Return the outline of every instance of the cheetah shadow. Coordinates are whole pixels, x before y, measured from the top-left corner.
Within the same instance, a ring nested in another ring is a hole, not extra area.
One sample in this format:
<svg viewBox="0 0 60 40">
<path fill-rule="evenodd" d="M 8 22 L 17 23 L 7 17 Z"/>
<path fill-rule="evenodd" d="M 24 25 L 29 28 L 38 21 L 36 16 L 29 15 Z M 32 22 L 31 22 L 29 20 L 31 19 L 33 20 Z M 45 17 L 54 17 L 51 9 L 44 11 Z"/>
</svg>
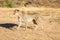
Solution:
<svg viewBox="0 0 60 40">
<path fill-rule="evenodd" d="M 19 26 L 17 24 L 9 23 L 2 23 L 4 24 L 0 24 L 0 27 L 9 28 L 7 29 L 12 28 L 15 26 Z"/>
</svg>

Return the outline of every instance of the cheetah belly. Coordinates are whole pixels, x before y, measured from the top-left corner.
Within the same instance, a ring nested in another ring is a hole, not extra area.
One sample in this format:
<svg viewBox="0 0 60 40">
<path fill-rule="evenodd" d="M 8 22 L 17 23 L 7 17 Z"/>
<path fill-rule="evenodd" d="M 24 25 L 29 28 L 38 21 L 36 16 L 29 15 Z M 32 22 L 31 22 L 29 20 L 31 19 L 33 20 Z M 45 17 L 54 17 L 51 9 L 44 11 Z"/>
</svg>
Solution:
<svg viewBox="0 0 60 40">
<path fill-rule="evenodd" d="M 34 17 L 28 16 L 26 20 L 28 21 L 26 22 L 30 22 L 34 19 L 32 18 Z"/>
</svg>

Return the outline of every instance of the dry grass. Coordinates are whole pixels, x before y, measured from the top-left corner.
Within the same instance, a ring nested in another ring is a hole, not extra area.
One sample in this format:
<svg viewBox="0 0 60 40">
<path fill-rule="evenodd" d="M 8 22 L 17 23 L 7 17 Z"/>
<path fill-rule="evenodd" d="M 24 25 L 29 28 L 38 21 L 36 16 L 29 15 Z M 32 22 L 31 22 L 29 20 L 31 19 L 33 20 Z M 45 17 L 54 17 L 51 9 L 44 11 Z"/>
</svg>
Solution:
<svg viewBox="0 0 60 40">
<path fill-rule="evenodd" d="M 43 16 L 44 17 L 40 19 L 40 23 L 39 27 L 35 32 L 33 29 L 29 28 L 25 31 L 24 27 L 22 27 L 18 30 L 16 30 L 17 26 L 13 26 L 15 27 L 11 28 L 12 30 L 9 29 L 4 27 L 0 26 L 0 40 L 60 40 L 60 30 L 59 32 L 60 28 L 60 9 L 48 8 L 37 8 L 31 7 L 27 8 L 21 7 L 23 8 L 18 8 L 16 9 L 22 10 L 26 12 L 33 13 L 41 13 L 39 14 Z M 6 23 L 10 23 L 17 24 L 18 20 L 17 22 L 17 17 L 10 17 L 10 15 L 13 15 L 13 10 L 17 8 L 0 8 L 0 24 Z M 49 22 L 46 21 L 50 20 L 49 21 Z"/>
</svg>

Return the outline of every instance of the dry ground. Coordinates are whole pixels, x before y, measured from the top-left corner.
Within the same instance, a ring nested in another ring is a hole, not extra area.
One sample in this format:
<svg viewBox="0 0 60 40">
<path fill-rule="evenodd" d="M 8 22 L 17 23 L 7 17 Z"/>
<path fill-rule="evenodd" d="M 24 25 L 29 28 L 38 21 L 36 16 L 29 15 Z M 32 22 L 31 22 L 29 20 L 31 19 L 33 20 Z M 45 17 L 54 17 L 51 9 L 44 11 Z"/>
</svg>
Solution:
<svg viewBox="0 0 60 40">
<path fill-rule="evenodd" d="M 16 8 L 0 8 L 0 40 L 60 40 L 60 9 L 54 9 L 54 8 L 36 8 L 36 7 L 29 7 L 29 8 L 24 8 L 24 7 L 23 8 L 17 8 L 17 9 L 24 10 L 26 13 L 27 11 L 31 13 L 33 13 L 34 12 L 35 13 L 36 12 L 36 13 L 40 13 L 40 15 L 42 15 L 44 17 L 40 19 L 40 25 L 38 26 L 39 28 L 36 31 L 30 28 L 29 28 L 25 31 L 24 27 L 21 27 L 19 30 L 16 30 L 17 27 L 16 25 L 18 21 L 17 21 L 17 17 L 11 17 L 13 15 L 13 10 L 16 9 Z M 11 26 L 12 25 L 13 27 L 9 29 L 4 26 L 7 26 L 8 25 L 8 26 Z M 9 23 L 9 24 L 6 24 L 6 23 Z M 9 24 L 11 24 L 9 25 Z M 10 15 L 11 15 L 11 16 Z M 14 25 L 15 25 L 15 26 Z"/>
</svg>

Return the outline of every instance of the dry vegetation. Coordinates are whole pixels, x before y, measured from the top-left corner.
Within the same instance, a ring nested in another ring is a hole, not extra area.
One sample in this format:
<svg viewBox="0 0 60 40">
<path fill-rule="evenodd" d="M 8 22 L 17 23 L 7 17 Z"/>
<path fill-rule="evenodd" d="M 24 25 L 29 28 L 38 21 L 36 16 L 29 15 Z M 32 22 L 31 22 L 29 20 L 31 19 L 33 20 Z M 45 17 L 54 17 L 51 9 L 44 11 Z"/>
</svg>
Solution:
<svg viewBox="0 0 60 40">
<path fill-rule="evenodd" d="M 37 7 L 29 7 L 29 8 L 22 7 L 22 8 L 17 8 L 17 9 L 22 10 L 29 13 L 39 13 L 41 16 L 43 16 L 43 18 L 40 18 L 40 25 L 38 26 L 39 27 L 35 32 L 33 29 L 29 28 L 25 31 L 25 27 L 21 27 L 19 30 L 16 30 L 17 26 L 16 25 L 17 25 L 17 22 L 19 22 L 17 21 L 17 17 L 10 17 L 13 16 L 13 10 L 16 9 L 16 8 L 0 8 L 0 40 L 60 40 L 60 9 L 54 9 L 54 8 L 43 8 L 42 6 L 41 8 L 37 8 Z M 9 25 L 5 23 L 10 23 L 10 27 L 12 25 L 13 27 L 10 28 L 9 30 L 8 28 L 7 29 L 5 25 Z M 10 16 L 10 15 L 12 15 Z M 5 24 L 5 25 L 4 24 Z M 12 24 L 13 24 L 13 25 Z M 4 25 L 4 26 L 3 26 Z M 15 25 L 15 26 L 14 26 Z"/>
<path fill-rule="evenodd" d="M 27 3 L 27 6 L 31 6 L 38 7 L 43 6 L 47 7 L 60 8 L 60 0 L 0 0 L 0 7 L 15 7 L 26 6 Z"/>
</svg>

